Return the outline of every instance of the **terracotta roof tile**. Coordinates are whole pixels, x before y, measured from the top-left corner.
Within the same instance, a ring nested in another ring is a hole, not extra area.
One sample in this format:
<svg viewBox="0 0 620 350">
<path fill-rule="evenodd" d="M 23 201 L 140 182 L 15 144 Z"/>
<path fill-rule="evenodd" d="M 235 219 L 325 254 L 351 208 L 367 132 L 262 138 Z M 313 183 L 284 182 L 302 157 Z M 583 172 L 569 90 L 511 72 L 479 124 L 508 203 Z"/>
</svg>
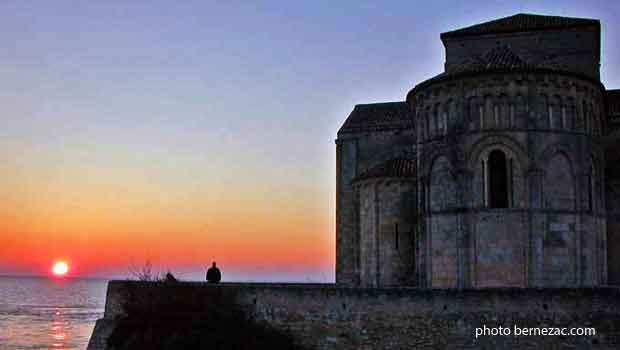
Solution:
<svg viewBox="0 0 620 350">
<path fill-rule="evenodd" d="M 369 169 L 358 176 L 352 181 L 355 182 L 373 178 L 389 177 L 400 178 L 411 178 L 415 177 L 416 162 L 412 159 L 396 158 L 387 161 Z"/>
<path fill-rule="evenodd" d="M 402 129 L 413 128 L 413 119 L 409 112 L 409 105 L 405 102 L 388 102 L 386 103 L 364 104 L 356 105 L 340 129 L 338 133 L 345 133 L 383 130 Z"/>
<path fill-rule="evenodd" d="M 456 75 L 469 73 L 501 71 L 502 72 L 514 70 L 517 71 L 528 69 L 542 69 L 554 71 L 563 72 L 567 70 L 566 66 L 560 58 L 555 57 L 551 57 L 546 60 L 535 63 L 527 62 L 514 52 L 507 46 L 500 46 L 492 49 L 481 55 L 468 58 L 458 64 L 451 66 L 449 70 L 439 74 L 417 85 L 420 86 L 431 82 Z"/>
<path fill-rule="evenodd" d="M 606 98 L 606 103 L 608 119 L 608 123 L 610 130 L 614 130 L 613 135 L 614 138 L 618 139 L 619 135 L 620 121 L 620 89 L 616 90 L 607 90 L 605 94 Z"/>
<path fill-rule="evenodd" d="M 522 69 L 530 66 L 516 54 L 510 50 L 507 46 L 499 46 L 488 51 L 480 56 L 469 58 L 449 70 L 449 74 L 464 72 L 471 72 L 501 69 Z"/>
<path fill-rule="evenodd" d="M 620 117 L 620 89 L 616 90 L 607 90 L 606 92 L 607 106 L 608 113 L 611 117 L 612 116 Z"/>
<path fill-rule="evenodd" d="M 560 29 L 587 26 L 600 26 L 599 20 L 567 17 L 538 15 L 521 13 L 515 15 L 451 31 L 440 34 L 442 39 L 478 35 L 502 33 L 515 32 L 524 32 L 537 30 Z"/>
</svg>

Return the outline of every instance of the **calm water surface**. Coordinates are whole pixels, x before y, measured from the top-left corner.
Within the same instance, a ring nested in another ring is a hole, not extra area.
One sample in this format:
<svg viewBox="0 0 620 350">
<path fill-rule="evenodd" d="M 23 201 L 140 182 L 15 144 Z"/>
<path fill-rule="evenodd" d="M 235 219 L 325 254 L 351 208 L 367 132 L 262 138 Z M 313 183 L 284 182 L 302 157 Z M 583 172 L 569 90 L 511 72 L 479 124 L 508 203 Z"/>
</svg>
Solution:
<svg viewBox="0 0 620 350">
<path fill-rule="evenodd" d="M 59 279 L 16 277 L 0 277 L 0 350 L 31 349 L 85 350 L 95 322 L 99 318 L 103 316 L 107 281 L 99 280 L 75 279 Z"/>
</svg>

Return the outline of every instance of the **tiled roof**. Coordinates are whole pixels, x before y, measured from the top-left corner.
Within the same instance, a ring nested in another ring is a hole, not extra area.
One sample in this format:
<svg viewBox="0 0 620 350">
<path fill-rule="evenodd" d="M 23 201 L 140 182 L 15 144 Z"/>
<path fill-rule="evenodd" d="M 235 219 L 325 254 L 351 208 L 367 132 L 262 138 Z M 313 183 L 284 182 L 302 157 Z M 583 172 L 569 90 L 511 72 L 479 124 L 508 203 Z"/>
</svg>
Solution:
<svg viewBox="0 0 620 350">
<path fill-rule="evenodd" d="M 606 166 L 605 175 L 609 178 L 616 179 L 620 179 L 620 130 L 616 127 L 611 130 L 611 132 L 605 137 L 605 141 L 604 145 L 606 150 L 605 159 L 606 157 Z"/>
<path fill-rule="evenodd" d="M 605 94 L 606 100 L 606 106 L 608 119 L 608 127 L 610 132 L 609 137 L 614 140 L 614 144 L 619 142 L 616 140 L 620 140 L 620 89 L 616 90 L 607 90 Z"/>
<path fill-rule="evenodd" d="M 474 57 L 467 59 L 458 65 L 450 69 L 450 74 L 464 72 L 472 72 L 489 70 L 510 69 L 520 69 L 527 68 L 529 65 L 516 54 L 510 50 L 507 46 L 500 46 L 492 49 L 480 56 Z"/>
<path fill-rule="evenodd" d="M 414 160 L 402 158 L 394 158 L 369 169 L 355 178 L 353 182 L 374 178 L 386 177 L 407 178 L 413 178 L 415 175 L 416 164 Z"/>
<path fill-rule="evenodd" d="M 458 75 L 481 72 L 498 72 L 530 70 L 536 69 L 563 72 L 569 71 L 561 59 L 556 57 L 551 57 L 540 62 L 534 63 L 528 62 L 515 53 L 507 46 L 498 46 L 488 51 L 481 55 L 468 58 L 458 64 L 452 66 L 446 71 L 418 84 L 414 90 L 429 83 L 446 78 Z"/>
<path fill-rule="evenodd" d="M 451 31 L 440 34 L 442 39 L 478 35 L 515 32 L 524 32 L 537 30 L 560 29 L 587 26 L 600 26 L 599 20 L 567 17 L 538 15 L 521 13 L 515 15 Z"/>
<path fill-rule="evenodd" d="M 607 107 L 608 115 L 611 116 L 620 117 L 620 89 L 616 90 L 607 90 L 606 93 Z"/>
<path fill-rule="evenodd" d="M 410 116 L 408 103 L 404 102 L 388 102 L 386 103 L 364 104 L 356 105 L 340 129 L 338 133 L 357 132 L 384 130 L 413 128 L 413 120 Z"/>
</svg>

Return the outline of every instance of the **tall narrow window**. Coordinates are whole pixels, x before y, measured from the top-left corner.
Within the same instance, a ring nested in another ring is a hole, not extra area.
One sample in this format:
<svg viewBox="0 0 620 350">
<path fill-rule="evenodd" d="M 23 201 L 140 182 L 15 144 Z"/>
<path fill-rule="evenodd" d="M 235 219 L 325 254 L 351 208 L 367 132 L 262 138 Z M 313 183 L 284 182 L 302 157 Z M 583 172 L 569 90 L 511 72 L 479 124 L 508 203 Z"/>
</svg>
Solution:
<svg viewBox="0 0 620 350">
<path fill-rule="evenodd" d="M 525 127 L 527 124 L 526 117 L 528 113 L 528 105 L 526 99 L 521 95 L 517 95 L 516 97 L 515 114 L 514 112 L 515 118 L 514 127 Z"/>
<path fill-rule="evenodd" d="M 584 132 L 588 133 L 590 128 L 589 125 L 590 125 L 589 120 L 587 105 L 585 101 L 583 101 L 582 106 L 583 126 L 583 128 Z"/>
<path fill-rule="evenodd" d="M 438 135 L 440 135 L 440 124 L 439 117 L 440 119 L 439 110 L 439 106 L 438 104 L 434 106 L 433 111 L 433 126 L 434 130 L 433 133 L 433 137 L 435 137 Z"/>
<path fill-rule="evenodd" d="M 570 97 L 568 101 L 568 105 L 566 109 L 566 128 L 569 130 L 574 130 L 576 129 L 577 119 L 578 119 L 576 111 L 576 106 L 575 99 L 571 97 Z"/>
<path fill-rule="evenodd" d="M 510 104 L 509 109 L 509 128 L 514 128 L 515 126 L 515 106 L 512 104 Z"/>
<path fill-rule="evenodd" d="M 550 107 L 548 99 L 548 97 L 544 94 L 540 96 L 540 107 L 539 111 L 540 115 L 540 120 L 536 120 L 536 125 L 539 129 L 540 128 L 550 127 L 551 124 L 550 119 Z"/>
<path fill-rule="evenodd" d="M 562 105 L 561 114 L 561 128 L 564 129 L 568 129 L 567 113 L 567 109 L 565 105 Z"/>
<path fill-rule="evenodd" d="M 476 129 L 475 124 L 475 119 L 477 111 L 477 107 L 476 100 L 474 97 L 470 97 L 468 101 L 469 112 L 468 117 L 469 130 L 474 130 Z"/>
<path fill-rule="evenodd" d="M 563 129 L 564 122 L 563 117 L 564 119 L 563 110 L 563 102 L 561 97 L 557 95 L 553 95 L 555 96 L 550 97 L 549 106 L 549 121 L 550 129 Z"/>
<path fill-rule="evenodd" d="M 494 208 L 507 208 L 509 203 L 508 180 L 508 169 L 506 156 L 501 150 L 494 150 L 489 154 L 488 165 L 488 179 L 489 207 Z"/>
<path fill-rule="evenodd" d="M 594 187 L 592 179 L 592 175 L 591 173 L 587 175 L 588 189 L 588 210 L 591 211 L 593 210 L 593 187 Z"/>
<path fill-rule="evenodd" d="M 514 192 L 513 190 L 514 188 L 513 160 L 514 159 L 510 158 L 508 164 L 508 187 L 509 203 L 510 207 L 515 207 Z"/>
<path fill-rule="evenodd" d="M 600 128 L 600 124 L 597 111 L 595 110 L 594 105 L 590 103 L 589 105 L 589 109 L 591 112 L 592 119 L 593 121 L 592 134 L 595 135 L 599 135 Z"/>
<path fill-rule="evenodd" d="M 426 186 L 427 198 L 427 211 L 430 212 L 431 210 L 431 183 L 430 178 L 427 182 Z"/>
<path fill-rule="evenodd" d="M 548 106 L 548 117 L 549 127 L 550 129 L 554 129 L 555 128 L 553 115 L 554 111 L 554 106 L 550 104 Z"/>
<path fill-rule="evenodd" d="M 395 237 L 394 242 L 394 247 L 397 251 L 399 248 L 399 230 L 398 223 L 395 223 L 394 226 Z"/>
<path fill-rule="evenodd" d="M 483 105 L 479 105 L 478 107 L 479 119 L 480 129 L 484 129 L 485 128 L 484 117 L 484 107 Z"/>
<path fill-rule="evenodd" d="M 442 122 L 441 126 L 442 130 L 441 134 L 447 134 L 447 126 L 448 114 L 445 110 L 442 114 L 442 118 L 441 122 Z"/>
<path fill-rule="evenodd" d="M 595 170 L 593 164 L 590 168 L 590 172 L 587 176 L 588 196 L 588 210 L 590 211 L 594 211 L 594 194 L 596 193 L 595 184 Z"/>
<path fill-rule="evenodd" d="M 487 172 L 487 169 L 486 164 L 484 160 L 481 161 L 482 179 L 483 190 L 482 188 L 483 195 L 482 198 L 483 198 L 482 203 L 483 201 L 482 206 L 485 207 L 488 205 L 488 199 L 487 201 L 488 195 Z"/>
</svg>

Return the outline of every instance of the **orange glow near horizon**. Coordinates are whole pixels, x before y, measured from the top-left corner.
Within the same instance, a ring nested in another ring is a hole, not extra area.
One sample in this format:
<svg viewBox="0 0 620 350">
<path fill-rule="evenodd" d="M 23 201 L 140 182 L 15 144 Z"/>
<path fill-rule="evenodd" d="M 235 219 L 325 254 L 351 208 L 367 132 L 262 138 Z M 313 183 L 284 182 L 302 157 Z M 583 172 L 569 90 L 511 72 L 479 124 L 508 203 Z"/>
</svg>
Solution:
<svg viewBox="0 0 620 350">
<path fill-rule="evenodd" d="M 71 257 L 71 276 L 99 276 L 111 273 L 127 274 L 129 267 L 143 264 L 146 260 L 173 271 L 182 268 L 199 271 L 215 260 L 226 269 L 319 270 L 328 275 L 333 269 L 335 259 L 334 210 L 331 198 L 314 186 L 298 183 L 255 182 L 252 178 L 229 177 L 224 172 L 216 179 L 206 175 L 203 183 L 195 179 L 181 177 L 177 184 L 171 185 L 163 175 L 157 175 L 136 179 L 117 167 L 117 175 L 94 169 L 82 172 L 71 168 L 54 170 L 52 166 L 37 173 L 11 174 L 17 167 L 6 169 L 10 176 L 5 178 L 0 190 L 6 200 L 0 204 L 0 221 L 4 226 L 0 235 L 0 270 L 45 275 L 50 262 L 62 257 Z M 264 179 L 274 178 L 257 170 L 252 173 Z M 6 185 L 12 178 L 16 183 Z M 213 185 L 207 190 L 207 182 Z"/>
</svg>

